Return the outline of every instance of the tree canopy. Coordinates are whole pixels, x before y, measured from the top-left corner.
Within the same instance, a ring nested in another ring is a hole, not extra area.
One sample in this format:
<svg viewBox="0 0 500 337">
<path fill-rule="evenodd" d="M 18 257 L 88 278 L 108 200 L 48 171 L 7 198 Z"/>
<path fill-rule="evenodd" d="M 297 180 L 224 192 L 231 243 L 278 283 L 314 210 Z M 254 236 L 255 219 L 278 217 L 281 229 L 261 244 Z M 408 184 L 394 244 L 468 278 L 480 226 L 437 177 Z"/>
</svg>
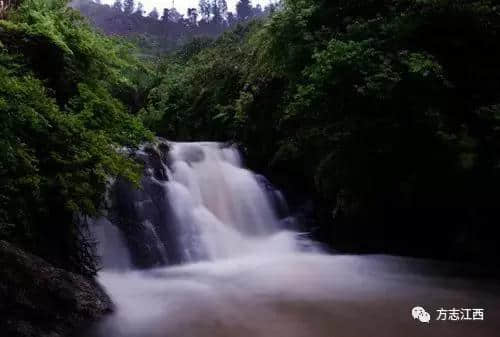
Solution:
<svg viewBox="0 0 500 337">
<path fill-rule="evenodd" d="M 66 7 L 65 1 L 25 0 L 17 9 L 9 13 L 7 20 L 0 21 L 0 128 L 2 135 L 0 142 L 0 178 L 2 188 L 0 192 L 0 236 L 9 238 L 60 266 L 86 273 L 93 273 L 94 262 L 86 256 L 87 252 L 80 244 L 81 229 L 76 216 L 96 215 L 101 206 L 108 179 L 120 176 L 138 183 L 140 168 L 117 150 L 124 146 L 136 146 L 152 136 L 136 116 L 130 103 L 142 90 L 141 84 L 134 79 L 134 74 L 148 72 L 130 53 L 131 45 L 96 34 L 77 13 Z"/>
<path fill-rule="evenodd" d="M 386 250 L 393 252 L 430 254 L 442 246 L 451 247 L 444 255 L 466 255 L 468 251 L 482 251 L 481 242 L 489 242 L 491 224 L 499 219 L 495 204 L 500 196 L 500 138 L 499 129 L 500 79 L 499 48 L 500 8 L 489 1 L 413 1 L 407 0 L 365 1 L 286 0 L 267 22 L 253 24 L 226 34 L 208 47 L 168 62 L 163 83 L 151 92 L 150 103 L 144 113 L 145 123 L 159 134 L 176 139 L 231 139 L 245 147 L 251 165 L 267 173 L 285 188 L 294 188 L 312 194 L 319 205 L 320 237 L 340 247 Z M 482 238 L 466 244 L 456 240 L 461 236 Z"/>
<path fill-rule="evenodd" d="M 112 6 L 104 5 L 97 3 L 93 0 L 75 0 L 71 5 L 89 18 L 91 22 L 106 34 L 132 37 L 139 41 L 144 50 L 151 49 L 154 55 L 172 51 L 180 47 L 193 38 L 207 36 L 216 38 L 225 31 L 234 28 L 238 23 L 242 23 L 250 19 L 263 17 L 269 14 L 273 7 L 269 5 L 263 9 L 259 6 L 253 7 L 247 3 L 245 18 L 241 19 L 228 11 L 227 0 L 204 0 L 199 2 L 199 8 L 188 8 L 187 13 L 179 13 L 176 8 L 164 8 L 160 10 L 163 15 L 158 15 L 158 10 L 154 10 L 148 15 L 144 16 L 141 2 L 130 0 L 126 2 L 118 1 Z"/>
<path fill-rule="evenodd" d="M 95 273 L 95 262 L 82 244 L 81 219 L 99 214 L 109 180 L 119 177 L 138 183 L 142 169 L 127 157 L 126 150 L 152 138 L 152 133 L 174 140 L 218 140 L 235 142 L 244 150 L 250 167 L 264 173 L 290 194 L 310 195 L 316 206 L 314 235 L 339 249 L 433 256 L 499 256 L 492 229 L 500 219 L 497 203 L 500 198 L 500 88 L 500 9 L 493 1 L 375 0 L 365 1 L 285 0 L 267 11 L 271 16 L 248 20 L 258 10 L 247 1 L 239 1 L 238 19 L 225 11 L 224 1 L 201 1 L 201 13 L 191 8 L 186 19 L 174 9 L 166 9 L 162 18 L 127 13 L 118 1 L 111 7 L 88 2 L 82 11 L 94 19 L 107 12 L 125 27 L 132 23 L 139 35 L 124 33 L 143 49 L 138 49 L 121 37 L 107 37 L 93 30 L 82 17 L 62 0 L 26 0 L 2 14 L 0 22 L 0 138 L 0 236 L 15 242 L 62 267 L 90 274 Z M 153 47 L 169 34 L 175 34 L 175 52 L 151 57 Z M 136 8 L 132 0 L 122 3 L 128 8 Z M 232 21 L 230 30 L 218 29 Z M 213 29 L 214 34 L 197 34 Z"/>
</svg>

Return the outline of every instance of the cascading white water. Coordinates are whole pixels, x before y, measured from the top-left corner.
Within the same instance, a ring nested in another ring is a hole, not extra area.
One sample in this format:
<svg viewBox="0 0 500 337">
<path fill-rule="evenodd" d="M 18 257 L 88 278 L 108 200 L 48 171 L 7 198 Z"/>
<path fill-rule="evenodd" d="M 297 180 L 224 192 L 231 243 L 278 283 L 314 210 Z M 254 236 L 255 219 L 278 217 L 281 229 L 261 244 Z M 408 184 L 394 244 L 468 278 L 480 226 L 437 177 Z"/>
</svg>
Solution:
<svg viewBox="0 0 500 337">
<path fill-rule="evenodd" d="M 129 253 L 123 235 L 117 227 L 104 217 L 101 217 L 95 221 L 92 227 L 92 234 L 99 244 L 98 244 L 96 253 L 101 259 L 100 263 L 102 267 L 108 270 L 128 270 L 132 266 Z"/>
<path fill-rule="evenodd" d="M 213 260 L 251 254 L 257 254 L 263 251 L 267 253 L 287 253 L 295 250 L 295 239 L 292 233 L 280 232 L 282 228 L 264 187 L 259 184 L 254 173 L 241 167 L 241 158 L 236 148 L 224 147 L 217 143 L 171 143 L 169 180 L 166 184 L 168 198 L 180 235 L 178 239 L 186 250 L 185 254 L 189 257 L 195 252 L 203 251 L 208 259 Z"/>
<path fill-rule="evenodd" d="M 378 256 L 359 257 L 349 256 L 331 256 L 311 250 L 303 250 L 295 234 L 285 230 L 273 207 L 273 199 L 256 175 L 242 167 L 240 156 L 236 149 L 213 143 L 171 143 L 166 168 L 169 178 L 168 182 L 151 177 L 155 193 L 162 194 L 153 207 L 149 199 L 142 197 L 138 203 L 125 204 L 142 212 L 156 212 L 151 222 L 140 217 L 138 224 L 143 229 L 148 242 L 144 247 L 148 250 L 158 250 L 161 260 L 167 260 L 165 248 L 170 246 L 161 240 L 162 233 L 174 233 L 174 239 L 182 251 L 182 261 L 192 261 L 188 264 L 145 270 L 117 271 L 117 264 L 127 267 L 127 254 L 120 232 L 111 223 L 101 222 L 97 233 L 101 238 L 104 269 L 97 278 L 107 290 L 116 306 L 116 311 L 106 319 L 83 333 L 82 337 L 326 337 L 401 336 L 402 330 L 406 336 L 497 336 L 496 319 L 475 324 L 418 323 L 411 317 L 411 309 L 415 306 L 423 306 L 430 311 L 440 307 L 450 308 L 455 307 L 487 308 L 490 318 L 500 314 L 497 285 L 441 278 L 432 273 L 446 269 L 446 265 L 434 265 L 414 259 Z M 158 212 L 163 206 L 169 212 Z M 277 193 L 276 202 L 281 198 Z"/>
</svg>

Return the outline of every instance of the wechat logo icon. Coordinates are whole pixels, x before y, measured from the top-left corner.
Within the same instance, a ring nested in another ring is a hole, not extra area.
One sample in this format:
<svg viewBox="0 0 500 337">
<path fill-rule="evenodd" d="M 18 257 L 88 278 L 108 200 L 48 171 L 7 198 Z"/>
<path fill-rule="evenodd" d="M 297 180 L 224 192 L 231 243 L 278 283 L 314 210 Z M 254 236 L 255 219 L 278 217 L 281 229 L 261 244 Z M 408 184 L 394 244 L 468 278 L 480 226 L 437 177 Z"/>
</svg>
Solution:
<svg viewBox="0 0 500 337">
<path fill-rule="evenodd" d="M 417 306 L 412 309 L 412 316 L 414 320 L 418 319 L 420 322 L 425 323 L 430 323 L 430 320 L 431 318 L 429 313 L 425 311 L 425 309 L 421 307 Z"/>
</svg>

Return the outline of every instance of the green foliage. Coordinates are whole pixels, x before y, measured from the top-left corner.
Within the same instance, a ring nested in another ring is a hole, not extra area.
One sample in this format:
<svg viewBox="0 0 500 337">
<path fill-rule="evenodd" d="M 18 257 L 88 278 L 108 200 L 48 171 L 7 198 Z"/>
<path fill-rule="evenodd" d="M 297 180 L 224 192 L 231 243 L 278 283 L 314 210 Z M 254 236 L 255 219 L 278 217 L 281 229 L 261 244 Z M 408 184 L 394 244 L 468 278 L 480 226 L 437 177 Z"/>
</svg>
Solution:
<svg viewBox="0 0 500 337">
<path fill-rule="evenodd" d="M 445 225 L 435 233 L 435 242 L 453 241 L 458 232 L 475 225 L 478 236 L 487 233 L 486 228 L 497 219 L 495 202 L 500 196 L 498 105 L 500 101 L 500 48 L 498 44 L 500 24 L 500 8 L 491 1 L 451 1 L 373 0 L 367 1 L 288 0 L 269 20 L 223 36 L 220 40 L 186 60 L 169 63 L 171 71 L 151 100 L 146 115 L 158 117 L 150 125 L 158 132 L 171 138 L 192 139 L 200 138 L 229 139 L 243 144 L 252 165 L 270 173 L 285 186 L 306 179 L 306 188 L 314 194 L 324 212 L 322 226 L 328 234 L 334 212 L 338 237 L 349 237 L 356 241 L 356 234 L 362 229 L 372 241 L 394 239 L 393 246 L 403 251 L 422 238 L 412 232 L 410 238 L 401 222 L 430 229 L 437 221 Z"/>
<path fill-rule="evenodd" d="M 232 138 L 235 132 L 230 123 L 235 113 L 235 109 L 232 105 L 233 101 L 239 97 L 239 88 L 244 72 L 244 42 L 247 32 L 251 27 L 240 27 L 233 32 L 224 34 L 215 44 L 213 48 L 206 48 L 213 44 L 205 39 L 195 39 L 176 54 L 165 60 L 161 70 L 164 75 L 162 83 L 150 92 L 148 108 L 142 112 L 146 125 L 158 133 L 172 138 L 195 139 L 201 137 L 225 139 Z"/>
<path fill-rule="evenodd" d="M 127 50 L 129 46 L 94 33 L 63 1 L 26 0 L 4 21 L 0 21 L 0 124 L 1 136 L 0 177 L 2 189 L 0 193 L 0 235 L 17 242 L 61 266 L 84 273 L 93 273 L 93 260 L 86 258 L 86 247 L 82 246 L 78 216 L 95 216 L 101 206 L 108 179 L 120 176 L 138 183 L 141 168 L 118 151 L 123 146 L 136 146 L 151 136 L 138 118 L 130 113 L 127 106 L 129 98 L 143 89 L 141 83 L 129 75 L 140 72 L 147 76 L 148 72 Z"/>
<path fill-rule="evenodd" d="M 168 139 L 187 140 L 212 139 L 238 142 L 246 152 L 250 165 L 270 175 L 281 186 L 309 191 L 319 206 L 323 240 L 350 240 L 363 243 L 370 248 L 391 247 L 400 252 L 419 249 L 423 239 L 433 249 L 446 242 L 457 246 L 459 233 L 484 239 L 489 236 L 488 226 L 499 221 L 496 202 L 500 197 L 500 45 L 500 7 L 487 0 L 416 1 L 412 0 L 287 0 L 269 19 L 248 23 L 222 35 L 217 41 L 197 37 L 154 67 L 135 58 L 137 51 L 122 40 L 106 38 L 92 31 L 64 1 L 25 0 L 16 10 L 8 13 L 8 20 L 0 20 L 0 181 L 0 233 L 65 267 L 80 270 L 93 265 L 80 255 L 76 214 L 93 216 L 99 209 L 108 179 L 121 176 L 137 183 L 140 168 L 122 154 L 122 147 L 134 147 L 151 136 L 144 125 Z M 153 48 L 154 38 L 143 34 L 137 43 Z M 421 236 L 432 231 L 434 240 Z M 417 234 L 406 229 L 420 226 Z"/>
</svg>

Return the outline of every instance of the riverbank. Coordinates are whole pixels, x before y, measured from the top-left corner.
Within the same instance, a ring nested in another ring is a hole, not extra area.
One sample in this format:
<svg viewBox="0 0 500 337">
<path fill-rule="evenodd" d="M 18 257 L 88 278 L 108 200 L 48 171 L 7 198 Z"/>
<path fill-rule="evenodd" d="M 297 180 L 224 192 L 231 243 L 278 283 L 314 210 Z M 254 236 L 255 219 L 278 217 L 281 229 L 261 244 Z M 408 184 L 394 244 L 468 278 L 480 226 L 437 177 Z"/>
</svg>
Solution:
<svg viewBox="0 0 500 337">
<path fill-rule="evenodd" d="M 4 241 L 0 241 L 0 331 L 3 336 L 14 337 L 65 337 L 87 324 L 100 318 L 112 311 L 112 304 L 110 299 L 98 284 L 92 279 L 54 267 L 42 259 L 26 252 Z"/>
</svg>

